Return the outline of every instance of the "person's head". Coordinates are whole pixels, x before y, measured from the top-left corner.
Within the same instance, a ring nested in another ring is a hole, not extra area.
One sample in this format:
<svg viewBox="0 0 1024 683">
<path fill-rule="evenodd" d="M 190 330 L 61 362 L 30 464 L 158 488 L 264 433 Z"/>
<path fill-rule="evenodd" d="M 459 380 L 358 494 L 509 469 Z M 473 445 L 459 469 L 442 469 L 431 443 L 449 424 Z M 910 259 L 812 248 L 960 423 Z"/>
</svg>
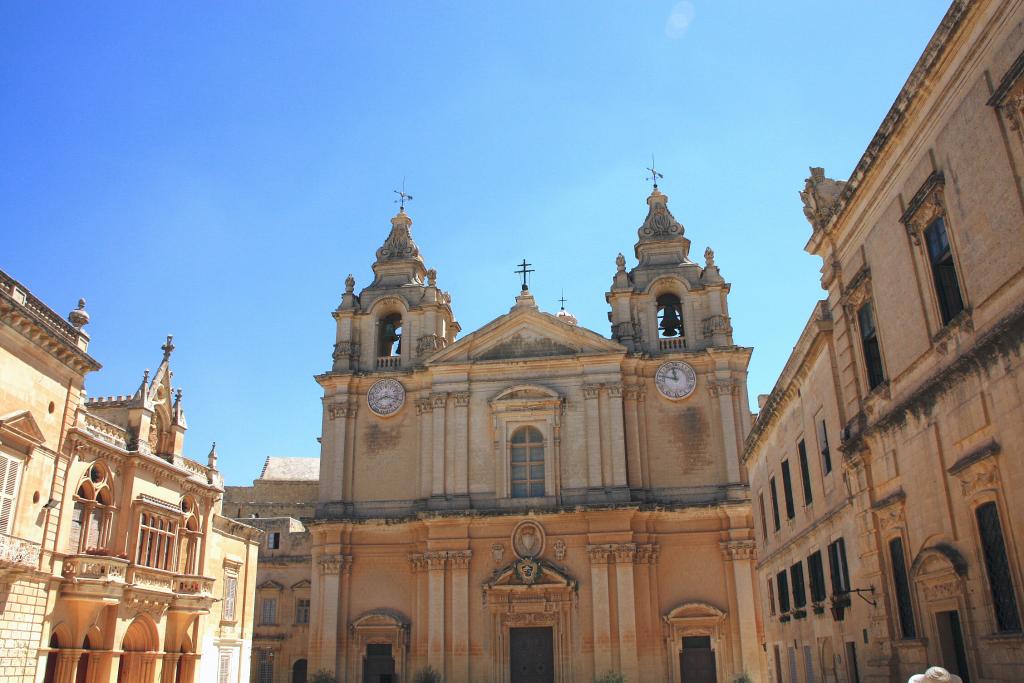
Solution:
<svg viewBox="0 0 1024 683">
<path fill-rule="evenodd" d="M 962 679 L 958 675 L 952 674 L 942 667 L 931 667 L 923 674 L 918 674 L 911 677 L 907 683 L 962 683 Z"/>
</svg>

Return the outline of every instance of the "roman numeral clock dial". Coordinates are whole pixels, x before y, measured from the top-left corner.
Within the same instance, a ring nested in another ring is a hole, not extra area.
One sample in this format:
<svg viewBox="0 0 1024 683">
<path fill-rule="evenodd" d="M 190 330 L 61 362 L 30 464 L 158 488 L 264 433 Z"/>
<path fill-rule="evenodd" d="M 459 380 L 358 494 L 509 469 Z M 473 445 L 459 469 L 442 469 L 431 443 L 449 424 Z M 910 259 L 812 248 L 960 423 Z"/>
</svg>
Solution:
<svg viewBox="0 0 1024 683">
<path fill-rule="evenodd" d="M 694 369 L 689 364 L 679 361 L 671 361 L 665 363 L 658 368 L 655 377 L 656 386 L 660 393 L 667 398 L 674 400 L 680 400 L 689 396 L 693 391 L 696 385 L 696 375 Z"/>
</svg>

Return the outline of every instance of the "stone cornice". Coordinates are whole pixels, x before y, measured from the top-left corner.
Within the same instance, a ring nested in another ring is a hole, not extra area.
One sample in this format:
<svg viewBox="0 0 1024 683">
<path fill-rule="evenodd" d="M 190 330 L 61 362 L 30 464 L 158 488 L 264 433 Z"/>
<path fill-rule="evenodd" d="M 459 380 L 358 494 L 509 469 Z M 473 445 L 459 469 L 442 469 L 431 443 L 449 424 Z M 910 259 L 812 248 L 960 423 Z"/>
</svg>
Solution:
<svg viewBox="0 0 1024 683">
<path fill-rule="evenodd" d="M 29 293 L 4 276 L 0 270 L 0 321 L 8 325 L 24 337 L 42 348 L 50 355 L 78 374 L 84 376 L 87 372 L 99 370 L 102 366 L 79 346 L 79 339 L 88 339 L 88 335 L 65 322 L 44 304 Z M 23 302 L 12 294 L 12 286 L 25 297 Z"/>
</svg>

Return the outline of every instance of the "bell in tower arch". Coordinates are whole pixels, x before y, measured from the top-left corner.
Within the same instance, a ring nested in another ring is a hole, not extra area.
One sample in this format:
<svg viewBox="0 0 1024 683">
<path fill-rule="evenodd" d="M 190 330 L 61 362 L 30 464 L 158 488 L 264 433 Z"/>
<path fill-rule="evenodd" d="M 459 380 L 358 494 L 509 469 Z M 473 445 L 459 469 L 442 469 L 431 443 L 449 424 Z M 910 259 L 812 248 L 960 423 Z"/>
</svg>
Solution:
<svg viewBox="0 0 1024 683">
<path fill-rule="evenodd" d="M 659 312 L 660 321 L 658 326 L 662 337 L 675 337 L 681 335 L 682 324 L 680 314 L 681 307 L 679 298 L 671 294 L 666 294 L 659 297 L 657 301 Z"/>
</svg>

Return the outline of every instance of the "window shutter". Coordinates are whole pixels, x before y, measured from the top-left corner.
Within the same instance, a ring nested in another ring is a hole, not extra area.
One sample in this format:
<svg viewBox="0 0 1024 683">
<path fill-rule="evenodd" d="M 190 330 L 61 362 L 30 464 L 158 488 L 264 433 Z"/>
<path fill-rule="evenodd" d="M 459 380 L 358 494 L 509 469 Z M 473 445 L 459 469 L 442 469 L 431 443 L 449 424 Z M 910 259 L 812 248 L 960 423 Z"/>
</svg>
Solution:
<svg viewBox="0 0 1024 683">
<path fill-rule="evenodd" d="M 0 454 L 0 533 L 10 534 L 12 528 L 15 511 L 15 505 L 17 486 L 21 462 L 8 456 Z"/>
<path fill-rule="evenodd" d="M 237 579 L 235 576 L 229 575 L 225 577 L 224 598 L 224 605 L 222 617 L 225 620 L 234 620 L 235 616 L 235 606 Z"/>
<path fill-rule="evenodd" d="M 228 651 L 221 651 L 219 659 L 218 678 L 218 683 L 229 683 L 230 679 L 231 657 L 231 653 Z"/>
</svg>

